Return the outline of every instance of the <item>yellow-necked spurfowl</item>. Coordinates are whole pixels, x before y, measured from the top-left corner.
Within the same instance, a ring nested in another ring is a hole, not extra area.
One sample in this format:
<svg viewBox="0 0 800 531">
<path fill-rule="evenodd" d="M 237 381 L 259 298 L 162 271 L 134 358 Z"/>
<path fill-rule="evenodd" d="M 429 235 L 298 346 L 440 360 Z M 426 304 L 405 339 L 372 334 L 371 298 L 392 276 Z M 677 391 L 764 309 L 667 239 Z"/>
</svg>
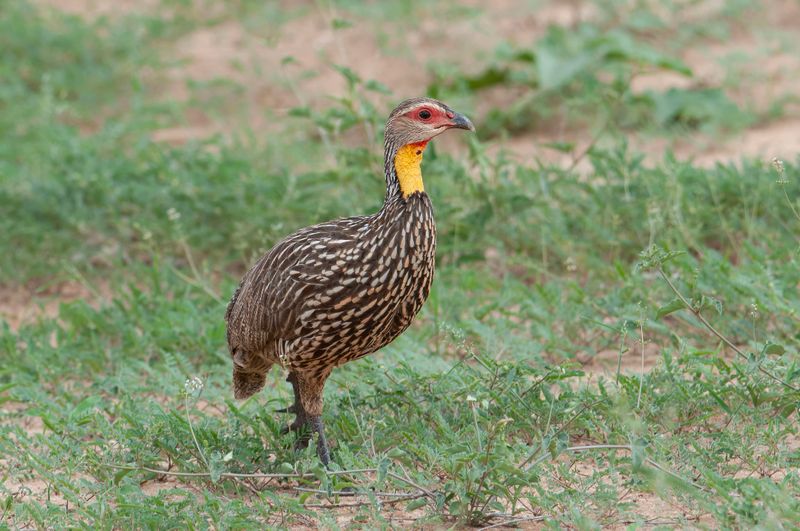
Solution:
<svg viewBox="0 0 800 531">
<path fill-rule="evenodd" d="M 307 426 L 318 435 L 317 455 L 326 466 L 330 460 L 322 419 L 324 383 L 334 367 L 373 353 L 393 340 L 407 328 L 427 298 L 434 270 L 436 238 L 431 200 L 424 190 L 420 166 L 426 145 L 434 137 L 451 128 L 475 130 L 469 119 L 433 98 L 417 98 L 404 101 L 391 113 L 386 124 L 384 148 L 386 195 L 382 208 L 374 215 L 345 218 L 301 229 L 276 244 L 247 272 L 233 296 L 226 311 L 228 345 L 233 362 L 233 386 L 236 399 L 247 398 L 263 388 L 268 370 L 276 363 L 286 369 L 295 394 L 295 404 L 284 411 L 297 414 L 289 429 L 302 433 L 297 442 L 298 448 L 309 444 Z"/>
</svg>

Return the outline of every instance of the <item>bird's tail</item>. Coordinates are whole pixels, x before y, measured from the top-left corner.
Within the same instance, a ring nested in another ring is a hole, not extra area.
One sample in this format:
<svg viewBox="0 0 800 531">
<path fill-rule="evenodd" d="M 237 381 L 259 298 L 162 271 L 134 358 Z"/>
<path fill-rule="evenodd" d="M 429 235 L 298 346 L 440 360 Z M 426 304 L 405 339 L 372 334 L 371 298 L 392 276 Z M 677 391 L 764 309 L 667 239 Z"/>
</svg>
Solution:
<svg viewBox="0 0 800 531">
<path fill-rule="evenodd" d="M 266 381 L 266 374 L 258 372 L 246 372 L 235 366 L 233 372 L 233 383 L 234 397 L 237 399 L 244 399 L 249 397 L 261 390 L 264 386 Z"/>
</svg>

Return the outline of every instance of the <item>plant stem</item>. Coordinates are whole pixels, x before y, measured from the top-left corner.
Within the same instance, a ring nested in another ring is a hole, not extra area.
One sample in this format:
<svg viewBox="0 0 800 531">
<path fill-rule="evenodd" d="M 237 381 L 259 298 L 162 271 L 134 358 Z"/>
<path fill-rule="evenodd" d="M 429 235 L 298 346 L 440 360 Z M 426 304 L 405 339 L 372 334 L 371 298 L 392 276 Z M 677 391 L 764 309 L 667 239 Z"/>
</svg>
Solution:
<svg viewBox="0 0 800 531">
<path fill-rule="evenodd" d="M 669 278 L 660 266 L 657 270 L 661 276 L 687 309 L 693 313 L 703 325 L 723 342 L 727 345 L 737 354 L 745 360 L 749 361 L 748 357 L 734 344 L 711 325 L 702 314 L 699 309 L 695 309 L 677 288 Z M 798 388 L 781 379 L 759 365 L 758 370 L 776 382 L 794 391 L 800 391 Z"/>
</svg>

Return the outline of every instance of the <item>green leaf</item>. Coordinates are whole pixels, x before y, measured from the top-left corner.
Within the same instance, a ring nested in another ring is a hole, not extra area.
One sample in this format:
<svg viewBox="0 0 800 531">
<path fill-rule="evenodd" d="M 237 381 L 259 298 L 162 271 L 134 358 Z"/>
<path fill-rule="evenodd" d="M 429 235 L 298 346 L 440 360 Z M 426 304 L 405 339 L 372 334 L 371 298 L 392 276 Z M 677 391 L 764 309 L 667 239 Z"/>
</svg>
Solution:
<svg viewBox="0 0 800 531">
<path fill-rule="evenodd" d="M 709 122 L 716 122 L 722 125 L 732 126 L 747 119 L 746 113 L 719 88 L 697 89 L 684 89 L 672 88 L 661 93 L 648 92 L 647 96 L 653 103 L 655 120 L 663 126 L 678 124 L 694 128 Z"/>
<path fill-rule="evenodd" d="M 785 348 L 781 345 L 773 343 L 767 343 L 763 349 L 762 354 L 767 355 L 782 356 L 785 352 Z"/>
<path fill-rule="evenodd" d="M 38 416 L 42 421 L 44 425 L 55 433 L 62 434 L 63 431 L 61 425 L 54 421 L 51 416 L 44 412 L 41 412 Z"/>
<path fill-rule="evenodd" d="M 542 145 L 545 147 L 550 148 L 560 152 L 567 153 L 572 153 L 576 146 L 574 142 L 549 142 Z"/>
<path fill-rule="evenodd" d="M 406 452 L 402 449 L 398 447 L 394 447 L 389 450 L 386 454 L 387 457 L 392 458 L 400 458 L 406 456 Z"/>
<path fill-rule="evenodd" d="M 640 260 L 635 264 L 634 271 L 645 271 L 659 268 L 665 263 L 673 259 L 678 256 L 685 254 L 685 251 L 668 251 L 656 245 L 651 245 L 640 253 Z"/>
<path fill-rule="evenodd" d="M 712 397 L 720 406 L 726 413 L 731 414 L 732 412 L 731 408 L 727 404 L 721 397 L 718 393 L 711 389 L 707 389 L 709 393 Z"/>
<path fill-rule="evenodd" d="M 118 485 L 122 479 L 133 471 L 132 469 L 123 469 L 121 470 L 120 470 L 114 475 L 113 482 L 116 485 Z"/>
<path fill-rule="evenodd" d="M 388 470 L 389 464 L 389 459 L 382 459 L 378 465 L 377 472 L 376 482 L 378 485 L 382 485 L 385 479 Z"/>
<path fill-rule="evenodd" d="M 423 497 L 411 501 L 407 504 L 406 509 L 408 511 L 412 511 L 419 508 L 423 507 L 427 504 L 427 500 Z"/>
<path fill-rule="evenodd" d="M 75 407 L 70 413 L 70 418 L 77 418 L 82 417 L 91 412 L 90 410 L 94 407 L 97 402 L 97 397 L 85 397 L 82 401 L 78 403 Z"/>
<path fill-rule="evenodd" d="M 565 432 L 561 431 L 557 436 L 557 450 L 559 454 L 566 450 L 569 446 L 569 435 Z"/>
<path fill-rule="evenodd" d="M 349 21 L 344 19 L 334 19 L 332 22 L 332 28 L 335 30 L 343 29 L 347 28 L 352 27 L 353 23 Z"/>
<path fill-rule="evenodd" d="M 562 50 L 548 43 L 543 43 L 536 49 L 536 69 L 540 87 L 544 90 L 551 90 L 560 88 L 568 84 L 593 63 L 594 58 L 592 54 L 582 53 L 572 57 L 563 57 Z"/>
<path fill-rule="evenodd" d="M 544 441 L 545 446 L 549 453 L 552 459 L 556 459 L 558 455 L 558 450 L 556 441 L 553 437 L 549 437 Z"/>
<path fill-rule="evenodd" d="M 670 314 L 686 308 L 684 304 L 679 298 L 675 298 L 659 308 L 656 313 L 656 319 L 660 319 Z"/>
<path fill-rule="evenodd" d="M 351 69 L 348 67 L 334 64 L 333 67 L 337 71 L 344 76 L 350 86 L 353 86 L 361 82 L 361 78 Z"/>
<path fill-rule="evenodd" d="M 209 463 L 209 469 L 211 481 L 216 484 L 221 478 L 221 474 L 225 471 L 225 467 L 222 461 L 222 456 L 218 451 L 214 451 L 210 456 Z"/>
<path fill-rule="evenodd" d="M 319 481 L 325 484 L 329 483 L 329 478 L 327 473 L 327 469 L 320 463 L 314 465 L 310 471 Z"/>
<path fill-rule="evenodd" d="M 311 116 L 311 109 L 305 105 L 300 107 L 295 107 L 291 108 L 288 112 L 289 116 L 298 117 L 302 117 L 307 118 Z"/>
<path fill-rule="evenodd" d="M 364 87 L 368 90 L 379 93 L 387 95 L 392 95 L 392 90 L 382 83 L 378 81 L 374 80 L 369 80 L 365 83 Z"/>
<path fill-rule="evenodd" d="M 467 86 L 470 90 L 475 91 L 495 86 L 504 84 L 508 82 L 510 73 L 508 69 L 493 66 L 484 70 L 475 76 L 464 77 L 464 80 Z"/>
<path fill-rule="evenodd" d="M 647 445 L 646 441 L 642 438 L 638 438 L 631 444 L 632 456 L 632 466 L 634 471 L 639 471 L 642 467 L 646 458 L 645 449 Z"/>
<path fill-rule="evenodd" d="M 534 52 L 529 50 L 521 50 L 514 54 L 513 59 L 517 61 L 524 62 L 533 63 L 537 60 Z"/>
<path fill-rule="evenodd" d="M 798 366 L 794 360 L 787 371 L 787 380 L 791 381 L 800 376 L 800 366 Z"/>
</svg>

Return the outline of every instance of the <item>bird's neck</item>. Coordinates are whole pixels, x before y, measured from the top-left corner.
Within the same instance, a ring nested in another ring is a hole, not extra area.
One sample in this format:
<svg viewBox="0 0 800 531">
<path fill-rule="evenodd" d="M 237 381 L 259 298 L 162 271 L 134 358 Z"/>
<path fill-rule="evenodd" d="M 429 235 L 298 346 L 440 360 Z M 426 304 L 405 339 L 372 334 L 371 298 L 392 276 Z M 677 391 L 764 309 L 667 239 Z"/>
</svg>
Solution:
<svg viewBox="0 0 800 531">
<path fill-rule="evenodd" d="M 385 149 L 385 171 L 387 188 L 385 203 L 401 199 L 405 200 L 412 194 L 416 192 L 424 192 L 424 185 L 421 170 L 421 164 L 427 141 L 414 143 L 397 146 L 387 142 Z"/>
</svg>

